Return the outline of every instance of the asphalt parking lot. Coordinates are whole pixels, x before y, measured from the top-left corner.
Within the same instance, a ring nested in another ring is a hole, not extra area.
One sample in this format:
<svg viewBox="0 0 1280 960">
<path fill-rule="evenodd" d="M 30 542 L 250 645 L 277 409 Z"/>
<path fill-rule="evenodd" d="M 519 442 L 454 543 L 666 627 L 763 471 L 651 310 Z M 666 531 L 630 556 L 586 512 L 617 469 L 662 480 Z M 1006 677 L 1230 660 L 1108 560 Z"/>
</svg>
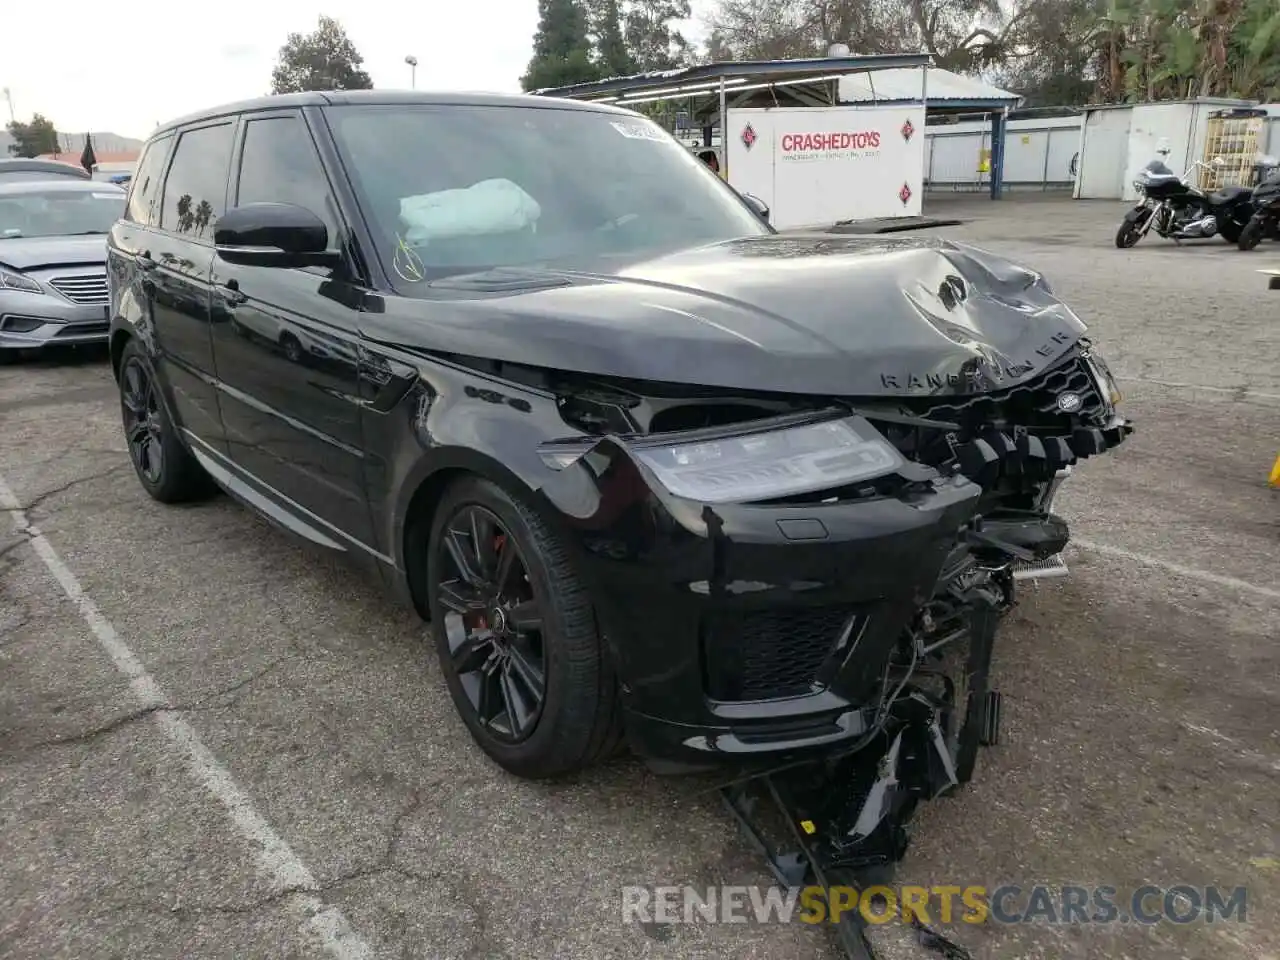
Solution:
<svg viewBox="0 0 1280 960">
<path fill-rule="evenodd" d="M 475 749 L 450 702 L 419 621 L 346 568 L 294 543 L 224 497 L 193 508 L 162 508 L 143 494 L 125 455 L 115 390 L 104 356 L 44 358 L 0 369 L 0 573 L 0 956 L 7 958 L 384 958 L 834 958 L 826 933 L 804 924 L 622 924 L 622 885 L 766 884 L 765 874 L 701 781 L 662 780 L 624 759 L 567 786 L 524 783 L 503 774 Z M 1245 255 L 1220 242 L 1180 247 L 1150 237 L 1128 252 L 1112 247 L 1120 204 L 946 199 L 931 208 L 967 221 L 939 231 L 1037 266 L 1090 325 L 1121 382 L 1138 431 L 1120 451 L 1080 468 L 1059 501 L 1077 539 L 1068 555 L 1072 575 L 1026 590 L 997 647 L 996 681 L 1004 696 L 1003 743 L 982 755 L 975 783 L 924 811 L 899 879 L 926 884 L 1247 887 L 1246 922 L 1137 925 L 959 924 L 950 931 L 980 957 L 1280 958 L 1280 495 L 1265 486 L 1280 444 L 1280 293 L 1269 293 L 1257 267 L 1280 264 L 1280 244 Z M 875 931 L 886 958 L 925 956 L 899 928 Z"/>
</svg>

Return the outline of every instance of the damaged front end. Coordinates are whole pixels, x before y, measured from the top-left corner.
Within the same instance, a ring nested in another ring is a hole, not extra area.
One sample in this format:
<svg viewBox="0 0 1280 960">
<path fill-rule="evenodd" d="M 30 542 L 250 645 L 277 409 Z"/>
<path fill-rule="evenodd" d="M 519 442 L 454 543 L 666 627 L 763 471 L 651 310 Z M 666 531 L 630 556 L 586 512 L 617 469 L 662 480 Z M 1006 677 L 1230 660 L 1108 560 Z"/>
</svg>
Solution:
<svg viewBox="0 0 1280 960">
<path fill-rule="evenodd" d="M 933 661 L 966 642 L 975 609 L 1003 612 L 1013 604 L 1016 580 L 1049 571 L 1069 541 L 1067 523 L 1052 512 L 1053 497 L 1075 463 L 1120 443 L 1132 428 L 1114 409 L 1119 396 L 1107 370 L 1084 341 L 1042 374 L 1006 390 L 925 398 L 851 398 L 734 394 L 596 378 L 559 387 L 561 415 L 580 435 L 539 445 L 539 455 L 557 474 L 541 488 L 572 528 L 589 560 L 588 576 L 623 687 L 633 745 L 655 761 L 696 766 L 770 764 L 870 740 L 894 697 L 910 694 Z"/>
<path fill-rule="evenodd" d="M 574 524 L 591 564 L 603 631 L 619 664 L 632 744 L 656 765 L 732 764 L 740 773 L 724 797 L 760 845 L 757 817 L 761 791 L 782 811 L 798 847 L 789 859 L 769 853 L 781 881 L 793 885 L 834 872 L 859 888 L 903 854 L 906 823 L 916 805 L 971 779 L 979 747 L 998 740 L 1000 698 L 988 679 L 996 631 L 1021 579 L 1058 572 L 1070 531 L 1052 510 L 1055 494 L 1076 463 L 1121 443 L 1133 428 L 1115 409 L 1120 396 L 1105 365 L 1083 340 L 1044 372 L 1009 389 L 921 398 L 805 398 L 716 393 L 657 385 L 594 380 L 561 392 L 561 414 L 585 435 L 540 446 L 540 457 L 559 474 L 543 491 Z"/>
</svg>

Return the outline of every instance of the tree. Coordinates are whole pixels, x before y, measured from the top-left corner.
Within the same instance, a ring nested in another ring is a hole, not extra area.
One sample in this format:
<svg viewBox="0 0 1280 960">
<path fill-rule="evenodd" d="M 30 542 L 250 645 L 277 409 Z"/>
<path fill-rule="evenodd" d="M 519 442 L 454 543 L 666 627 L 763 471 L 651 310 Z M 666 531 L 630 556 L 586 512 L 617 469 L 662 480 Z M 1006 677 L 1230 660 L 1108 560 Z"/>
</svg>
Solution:
<svg viewBox="0 0 1280 960">
<path fill-rule="evenodd" d="M 603 77 L 627 76 L 637 72 L 637 66 L 625 41 L 623 31 L 623 12 L 620 0 L 587 0 L 586 10 L 590 40 L 594 49 L 595 61 Z"/>
<path fill-rule="evenodd" d="M 939 66 L 955 70 L 981 70 L 1003 59 L 1009 46 L 1010 31 L 1019 14 L 1008 15 L 999 0 L 780 0 L 719 0 L 710 21 L 713 36 L 742 58 L 802 57 L 824 55 L 832 43 L 847 43 L 859 53 L 929 52 Z"/>
<path fill-rule="evenodd" d="M 1026 97 L 1029 105 L 1046 106 L 1212 96 L 1267 101 L 1280 97 L 1280 4 L 1275 0 L 716 0 L 709 22 L 718 60 L 727 53 L 740 58 L 802 57 L 822 54 L 833 41 L 846 43 L 859 53 L 929 52 L 938 66 L 962 73 L 980 73 Z"/>
<path fill-rule="evenodd" d="M 97 162 L 96 155 L 92 144 L 91 135 L 86 132 L 85 139 L 85 144 L 80 159 L 81 166 L 88 172 L 92 173 L 93 169 Z"/>
<path fill-rule="evenodd" d="M 690 19 L 691 13 L 690 0 L 632 0 L 627 5 L 623 18 L 625 43 L 631 59 L 639 70 L 644 72 L 671 69 L 688 64 L 691 58 L 691 47 L 679 31 L 672 28 L 672 21 Z"/>
<path fill-rule="evenodd" d="M 36 113 L 28 124 L 14 121 L 7 124 L 7 129 L 14 142 L 9 145 L 9 152 L 21 158 L 34 158 L 41 155 L 60 152 L 59 137 L 53 123 L 42 115 Z"/>
<path fill-rule="evenodd" d="M 316 30 L 310 34 L 290 33 L 285 44 L 280 48 L 278 62 L 272 73 L 272 93 L 277 94 L 314 90 L 349 90 L 372 89 L 373 85 L 370 76 L 362 69 L 363 59 L 337 20 L 321 15 Z"/>
<path fill-rule="evenodd" d="M 539 0 L 539 24 L 534 38 L 533 55 L 521 83 L 525 91 L 566 86 L 598 79 L 600 74 L 598 60 L 594 58 L 588 37 L 586 8 L 575 0 Z"/>
</svg>

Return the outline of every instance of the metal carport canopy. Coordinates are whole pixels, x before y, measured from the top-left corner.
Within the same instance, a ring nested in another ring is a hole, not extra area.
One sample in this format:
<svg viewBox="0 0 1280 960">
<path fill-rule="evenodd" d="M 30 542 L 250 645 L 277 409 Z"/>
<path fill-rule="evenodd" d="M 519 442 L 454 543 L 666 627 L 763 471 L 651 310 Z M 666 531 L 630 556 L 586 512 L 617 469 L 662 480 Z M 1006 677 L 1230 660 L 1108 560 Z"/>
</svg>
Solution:
<svg viewBox="0 0 1280 960">
<path fill-rule="evenodd" d="M 779 95 L 801 106 L 839 106 L 839 80 L 850 75 L 886 70 L 908 71 L 916 67 L 920 75 L 920 102 L 927 104 L 927 76 L 933 58 L 927 53 L 908 54 L 856 55 L 781 60 L 727 61 L 531 91 L 532 95 L 608 103 L 621 107 L 682 99 L 690 104 L 690 119 L 701 118 L 705 143 L 710 146 L 712 121 L 720 124 L 728 109 L 747 105 L 759 93 L 766 93 L 777 106 Z M 723 173 L 727 173 L 727 155 L 721 159 Z"/>
<path fill-rule="evenodd" d="M 726 61 L 677 69 L 636 74 L 554 88 L 546 88 L 530 91 L 534 95 L 606 102 L 655 102 L 661 100 L 717 95 L 722 87 L 733 93 L 779 86 L 833 83 L 850 74 L 890 69 L 929 68 L 932 59 L 930 55 L 921 53 L 828 57 L 782 60 L 746 61 Z"/>
</svg>

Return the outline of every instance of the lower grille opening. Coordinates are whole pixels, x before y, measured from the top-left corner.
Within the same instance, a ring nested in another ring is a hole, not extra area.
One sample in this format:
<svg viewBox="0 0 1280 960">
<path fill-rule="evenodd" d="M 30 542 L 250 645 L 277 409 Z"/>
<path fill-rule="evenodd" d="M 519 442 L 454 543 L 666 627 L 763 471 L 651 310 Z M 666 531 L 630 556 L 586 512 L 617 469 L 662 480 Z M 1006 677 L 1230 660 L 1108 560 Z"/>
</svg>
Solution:
<svg viewBox="0 0 1280 960">
<path fill-rule="evenodd" d="M 109 325 L 105 322 L 98 322 L 87 322 L 67 324 L 55 335 L 59 337 L 74 337 L 98 334 L 107 334 Z"/>
<path fill-rule="evenodd" d="M 745 701 L 775 699 L 807 695 L 814 691 L 819 671 L 838 646 L 858 612 L 852 605 L 835 606 L 734 612 L 712 615 L 704 622 L 702 634 L 703 664 L 707 696 L 717 701 Z"/>
</svg>

